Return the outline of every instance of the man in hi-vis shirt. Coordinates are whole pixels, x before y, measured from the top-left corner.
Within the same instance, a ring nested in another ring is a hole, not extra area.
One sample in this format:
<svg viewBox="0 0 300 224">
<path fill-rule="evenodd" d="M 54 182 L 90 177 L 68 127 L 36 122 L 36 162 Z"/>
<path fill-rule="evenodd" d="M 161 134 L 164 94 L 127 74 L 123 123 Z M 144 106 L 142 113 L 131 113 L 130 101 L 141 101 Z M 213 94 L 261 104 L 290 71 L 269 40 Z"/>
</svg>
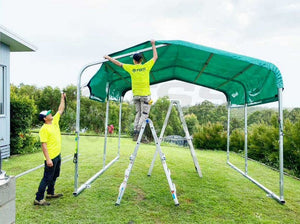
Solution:
<svg viewBox="0 0 300 224">
<path fill-rule="evenodd" d="M 136 108 L 136 114 L 134 124 L 134 135 L 133 139 L 136 141 L 140 131 L 142 123 L 148 118 L 152 102 L 151 98 L 150 85 L 150 77 L 149 75 L 152 68 L 158 57 L 158 56 L 154 40 L 151 40 L 152 47 L 153 53 L 153 58 L 148 61 L 144 64 L 142 64 L 143 58 L 141 53 L 137 53 L 133 55 L 133 64 L 124 64 L 114 59 L 109 56 L 104 56 L 104 58 L 112 62 L 116 65 L 121 67 L 130 74 L 132 83 L 133 100 Z"/>
<path fill-rule="evenodd" d="M 50 110 L 42 111 L 39 115 L 39 120 L 44 122 L 44 123 L 39 132 L 39 134 L 45 161 L 44 174 L 39 186 L 38 191 L 36 194 L 36 197 L 34 201 L 34 205 L 50 205 L 50 203 L 44 199 L 44 194 L 47 187 L 47 193 L 46 198 L 58 198 L 64 195 L 53 192 L 56 190 L 54 188 L 56 180 L 60 173 L 61 159 L 61 135 L 60 131 L 59 122 L 61 116 L 64 111 L 65 107 L 65 94 L 62 92 L 60 104 L 57 112 L 53 117 Z"/>
</svg>

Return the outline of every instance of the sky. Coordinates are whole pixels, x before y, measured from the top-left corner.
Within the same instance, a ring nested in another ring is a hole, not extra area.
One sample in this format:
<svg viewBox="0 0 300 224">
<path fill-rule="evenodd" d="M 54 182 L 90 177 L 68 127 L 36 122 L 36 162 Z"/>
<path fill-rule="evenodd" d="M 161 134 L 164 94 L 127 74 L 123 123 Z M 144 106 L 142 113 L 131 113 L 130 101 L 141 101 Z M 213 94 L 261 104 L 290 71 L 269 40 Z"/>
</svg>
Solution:
<svg viewBox="0 0 300 224">
<path fill-rule="evenodd" d="M 300 107 L 299 92 L 300 75 L 297 67 L 300 57 L 300 0 L 166 0 L 162 1 L 154 0 L 149 1 L 133 0 L 37 0 L 0 0 L 0 25 L 38 48 L 36 52 L 23 52 L 11 53 L 11 64 L 10 77 L 11 83 L 18 85 L 22 83 L 41 87 L 49 86 L 63 88 L 71 84 L 77 85 L 78 74 L 85 65 L 93 62 L 102 60 L 104 55 L 118 51 L 151 39 L 162 40 L 182 40 L 260 59 L 273 63 L 278 67 L 282 74 L 284 84 L 283 101 L 283 107 Z M 172 99 L 179 99 L 185 104 L 195 104 L 200 103 L 204 100 L 209 100 L 217 104 L 225 103 L 225 98 L 223 94 L 204 88 L 176 81 L 172 81 L 151 87 L 153 99 L 167 94 Z M 84 73 L 82 83 L 86 83 L 99 67 L 93 67 Z M 129 92 L 125 97 L 130 100 L 132 96 Z"/>
</svg>

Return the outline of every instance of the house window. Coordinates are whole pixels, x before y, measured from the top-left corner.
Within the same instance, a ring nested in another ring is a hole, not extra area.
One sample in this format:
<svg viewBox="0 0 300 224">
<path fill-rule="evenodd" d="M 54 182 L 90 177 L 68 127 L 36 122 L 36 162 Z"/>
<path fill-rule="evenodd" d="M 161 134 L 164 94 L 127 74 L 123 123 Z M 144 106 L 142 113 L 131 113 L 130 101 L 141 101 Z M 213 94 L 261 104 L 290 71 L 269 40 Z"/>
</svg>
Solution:
<svg viewBox="0 0 300 224">
<path fill-rule="evenodd" d="M 0 115 L 4 115 L 4 100 L 5 102 L 4 98 L 5 80 L 4 71 L 5 71 L 3 66 L 0 66 Z"/>
</svg>

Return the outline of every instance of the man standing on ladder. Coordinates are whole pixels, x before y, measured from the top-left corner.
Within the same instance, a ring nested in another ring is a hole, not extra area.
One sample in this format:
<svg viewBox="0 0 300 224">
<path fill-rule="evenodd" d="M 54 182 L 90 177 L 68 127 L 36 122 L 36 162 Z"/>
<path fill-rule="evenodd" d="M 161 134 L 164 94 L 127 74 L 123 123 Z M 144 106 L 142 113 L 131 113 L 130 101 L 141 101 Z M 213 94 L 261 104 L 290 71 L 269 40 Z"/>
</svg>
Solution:
<svg viewBox="0 0 300 224">
<path fill-rule="evenodd" d="M 136 141 L 138 137 L 142 124 L 149 116 L 150 109 L 152 104 L 150 88 L 150 72 L 154 64 L 158 58 L 158 56 L 155 44 L 155 40 L 151 40 L 152 47 L 153 53 L 153 58 L 148 61 L 144 64 L 142 64 L 143 59 L 143 55 L 141 53 L 137 53 L 133 55 L 133 64 L 124 64 L 115 59 L 114 59 L 109 56 L 104 56 L 104 58 L 112 62 L 116 65 L 121 67 L 130 74 L 132 82 L 133 99 L 136 109 L 136 115 L 134 123 L 134 133 L 133 140 Z"/>
</svg>

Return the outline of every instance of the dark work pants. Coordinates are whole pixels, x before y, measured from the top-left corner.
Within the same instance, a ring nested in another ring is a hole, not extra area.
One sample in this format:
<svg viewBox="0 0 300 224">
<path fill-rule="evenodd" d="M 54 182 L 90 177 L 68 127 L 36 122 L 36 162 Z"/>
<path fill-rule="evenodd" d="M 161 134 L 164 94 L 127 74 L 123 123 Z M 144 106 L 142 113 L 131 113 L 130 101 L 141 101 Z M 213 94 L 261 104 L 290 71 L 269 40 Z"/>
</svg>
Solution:
<svg viewBox="0 0 300 224">
<path fill-rule="evenodd" d="M 44 175 L 41 181 L 39 186 L 38 191 L 36 194 L 36 200 L 40 200 L 44 199 L 44 194 L 47 187 L 47 194 L 54 194 L 54 188 L 57 177 L 59 177 L 60 171 L 61 161 L 61 157 L 59 154 L 58 156 L 53 159 L 52 158 L 53 165 L 52 167 L 48 167 L 45 159 L 45 162 L 44 160 L 45 165 L 44 170 Z"/>
</svg>

